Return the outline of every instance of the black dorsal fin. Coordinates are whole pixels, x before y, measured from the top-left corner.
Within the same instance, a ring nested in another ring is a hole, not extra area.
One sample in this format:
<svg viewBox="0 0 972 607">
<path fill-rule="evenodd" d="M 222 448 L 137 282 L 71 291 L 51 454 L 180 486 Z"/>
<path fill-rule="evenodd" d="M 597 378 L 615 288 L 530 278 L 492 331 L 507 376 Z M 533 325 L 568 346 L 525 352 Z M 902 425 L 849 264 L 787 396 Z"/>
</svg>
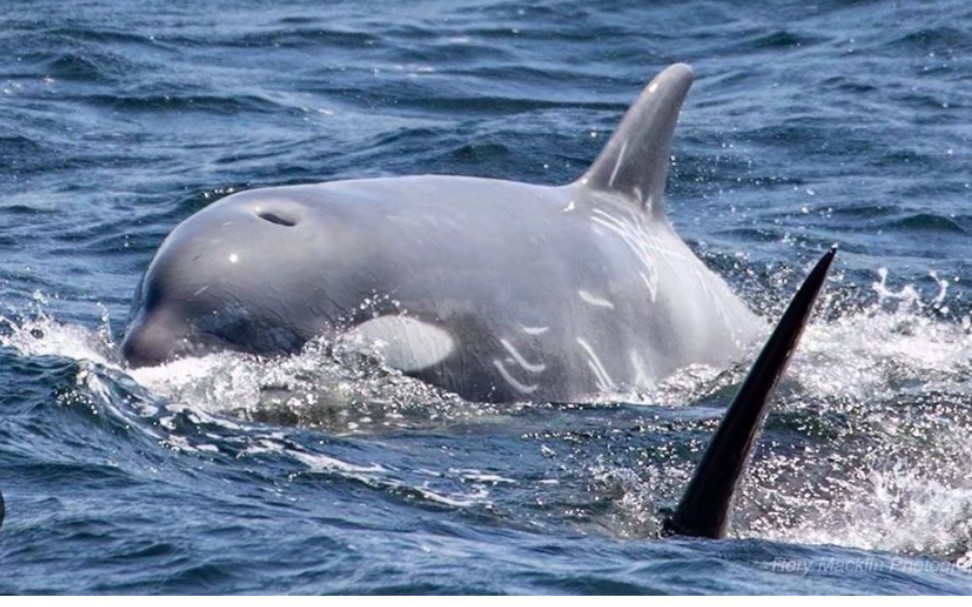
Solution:
<svg viewBox="0 0 972 607">
<path fill-rule="evenodd" d="M 681 106 L 693 79 L 693 71 L 687 64 L 671 65 L 652 80 L 629 109 L 610 139 L 593 164 L 577 183 L 592 189 L 617 192 L 630 199 L 654 217 L 664 218 L 663 199 L 672 138 Z"/>
<path fill-rule="evenodd" d="M 818 262 L 796 294 L 748 373 L 697 466 L 674 514 L 666 523 L 667 532 L 674 534 L 721 539 L 726 534 L 736 489 L 761 430 L 777 384 L 787 366 L 802 333 L 836 252 L 834 246 Z"/>
</svg>

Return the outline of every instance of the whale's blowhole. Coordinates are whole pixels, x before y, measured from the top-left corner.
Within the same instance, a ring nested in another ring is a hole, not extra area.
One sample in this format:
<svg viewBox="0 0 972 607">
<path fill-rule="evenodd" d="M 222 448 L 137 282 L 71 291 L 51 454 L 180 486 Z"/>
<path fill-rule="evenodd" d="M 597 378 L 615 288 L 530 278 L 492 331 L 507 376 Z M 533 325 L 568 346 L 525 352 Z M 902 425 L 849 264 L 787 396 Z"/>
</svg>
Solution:
<svg viewBox="0 0 972 607">
<path fill-rule="evenodd" d="M 293 227 L 297 225 L 297 219 L 282 213 L 271 211 L 257 211 L 256 216 L 268 222 L 287 227 Z"/>
</svg>

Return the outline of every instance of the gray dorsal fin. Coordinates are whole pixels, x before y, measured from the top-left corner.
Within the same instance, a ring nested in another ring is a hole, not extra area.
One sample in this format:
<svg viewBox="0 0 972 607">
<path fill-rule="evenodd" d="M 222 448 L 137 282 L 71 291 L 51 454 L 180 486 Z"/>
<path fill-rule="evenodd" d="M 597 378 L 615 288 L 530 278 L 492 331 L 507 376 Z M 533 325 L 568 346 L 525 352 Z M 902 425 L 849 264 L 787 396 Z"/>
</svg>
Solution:
<svg viewBox="0 0 972 607">
<path fill-rule="evenodd" d="M 688 65 L 679 63 L 668 67 L 651 81 L 627 112 L 616 130 L 589 170 L 579 180 L 580 184 L 592 189 L 617 192 L 631 199 L 654 217 L 664 217 L 663 197 L 670 154 L 670 145 L 681 106 L 693 79 L 693 71 Z"/>
<path fill-rule="evenodd" d="M 776 386 L 790 361 L 836 253 L 836 246 L 821 258 L 796 294 L 745 378 L 714 435 L 707 446 L 674 514 L 664 523 L 668 533 L 719 539 L 726 534 L 737 488 L 768 413 Z"/>
</svg>

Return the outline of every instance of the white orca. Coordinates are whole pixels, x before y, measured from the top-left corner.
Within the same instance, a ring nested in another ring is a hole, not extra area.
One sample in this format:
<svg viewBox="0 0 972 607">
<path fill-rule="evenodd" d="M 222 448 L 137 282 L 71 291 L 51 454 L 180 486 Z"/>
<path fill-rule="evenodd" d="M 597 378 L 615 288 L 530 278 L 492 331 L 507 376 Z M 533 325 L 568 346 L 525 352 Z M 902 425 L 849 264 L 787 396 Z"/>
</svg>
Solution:
<svg viewBox="0 0 972 607">
<path fill-rule="evenodd" d="M 688 66 L 676 63 L 654 78 L 640 95 L 589 170 L 575 182 L 558 187 L 472 177 L 429 175 L 343 181 L 251 190 L 228 196 L 183 221 L 165 239 L 138 287 L 121 353 L 130 366 L 155 365 L 180 357 L 230 349 L 266 355 L 295 352 L 311 339 L 361 339 L 377 347 L 389 366 L 475 401 L 580 401 L 605 393 L 647 388 L 689 363 L 726 366 L 758 335 L 762 323 L 680 239 L 666 218 L 663 201 L 672 134 L 693 74 Z"/>
</svg>

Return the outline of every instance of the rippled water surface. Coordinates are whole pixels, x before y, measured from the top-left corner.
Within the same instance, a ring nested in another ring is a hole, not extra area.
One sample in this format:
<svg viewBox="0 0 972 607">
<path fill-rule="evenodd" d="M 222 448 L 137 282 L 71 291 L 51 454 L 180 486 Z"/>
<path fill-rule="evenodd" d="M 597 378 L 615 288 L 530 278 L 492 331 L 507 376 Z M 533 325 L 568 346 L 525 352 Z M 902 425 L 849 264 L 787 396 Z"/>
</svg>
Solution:
<svg viewBox="0 0 972 607">
<path fill-rule="evenodd" d="M 685 3 L 655 6 L 633 1 L 278 2 L 160 2 L 8 0 L 0 20 L 0 449 L 0 483 L 8 508 L 0 539 L 0 593 L 969 593 L 972 579 L 963 566 L 972 544 L 970 290 L 972 279 L 972 10 L 966 2 Z M 684 239 L 760 314 L 774 319 L 812 262 L 834 241 L 842 248 L 826 294 L 785 382 L 740 499 L 730 540 L 658 539 L 659 510 L 672 506 L 744 370 L 689 368 L 648 394 L 575 405 L 467 403 L 359 360 L 353 353 L 312 347 L 297 357 L 268 361 L 226 354 L 127 373 L 115 354 L 135 285 L 162 239 L 179 221 L 229 193 L 251 187 L 413 173 L 464 174 L 550 184 L 572 181 L 590 164 L 625 109 L 652 75 L 676 60 L 692 63 L 697 77 L 680 121 L 668 191 L 670 218 Z"/>
</svg>

